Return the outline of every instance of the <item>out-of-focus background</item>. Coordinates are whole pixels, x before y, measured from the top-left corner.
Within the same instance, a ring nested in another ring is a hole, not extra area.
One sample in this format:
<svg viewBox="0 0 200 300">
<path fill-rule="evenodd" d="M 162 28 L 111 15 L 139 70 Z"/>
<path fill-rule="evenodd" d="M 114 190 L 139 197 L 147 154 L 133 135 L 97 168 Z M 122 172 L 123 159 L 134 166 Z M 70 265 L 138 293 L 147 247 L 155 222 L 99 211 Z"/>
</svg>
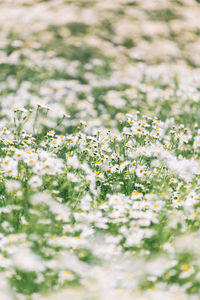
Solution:
<svg viewBox="0 0 200 300">
<path fill-rule="evenodd" d="M 23 55 L 33 63 L 36 57 L 43 55 L 47 58 L 50 51 L 53 57 L 62 58 L 66 61 L 77 61 L 84 65 L 91 59 L 106 57 L 114 57 L 119 65 L 129 61 L 152 63 L 159 63 L 164 62 L 179 63 L 183 62 L 193 67 L 200 66 L 200 1 L 190 0 L 146 0 L 138 1 L 118 0 L 114 1 L 110 0 L 105 1 L 87 0 L 68 1 L 62 0 L 43 1 L 35 0 L 2 0 L 0 4 L 1 16 L 0 20 L 1 34 L 1 64 L 5 54 L 14 62 Z"/>
</svg>

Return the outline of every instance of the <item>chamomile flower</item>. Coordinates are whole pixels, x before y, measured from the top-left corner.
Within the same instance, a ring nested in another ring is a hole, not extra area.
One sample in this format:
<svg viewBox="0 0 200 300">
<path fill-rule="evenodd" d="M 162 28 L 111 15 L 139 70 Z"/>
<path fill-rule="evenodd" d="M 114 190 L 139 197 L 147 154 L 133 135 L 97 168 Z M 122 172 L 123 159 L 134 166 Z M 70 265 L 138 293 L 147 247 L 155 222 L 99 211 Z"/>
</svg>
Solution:
<svg viewBox="0 0 200 300">
<path fill-rule="evenodd" d="M 42 179 L 38 176 L 33 176 L 29 181 L 30 186 L 32 186 L 34 188 L 40 187 L 42 184 Z"/>
</svg>

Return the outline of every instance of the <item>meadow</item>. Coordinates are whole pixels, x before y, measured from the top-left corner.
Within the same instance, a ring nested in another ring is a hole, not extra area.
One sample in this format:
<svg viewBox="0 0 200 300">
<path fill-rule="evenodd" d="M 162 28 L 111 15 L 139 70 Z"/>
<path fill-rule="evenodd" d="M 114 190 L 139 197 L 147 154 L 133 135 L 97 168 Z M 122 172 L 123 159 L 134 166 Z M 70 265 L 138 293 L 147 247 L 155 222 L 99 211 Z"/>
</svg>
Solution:
<svg viewBox="0 0 200 300">
<path fill-rule="evenodd" d="M 75 0 L 0 0 L 0 231 L 0 300 L 159 300 L 200 300 L 200 295 L 200 79 L 200 1 L 188 0 L 134 0 Z"/>
</svg>

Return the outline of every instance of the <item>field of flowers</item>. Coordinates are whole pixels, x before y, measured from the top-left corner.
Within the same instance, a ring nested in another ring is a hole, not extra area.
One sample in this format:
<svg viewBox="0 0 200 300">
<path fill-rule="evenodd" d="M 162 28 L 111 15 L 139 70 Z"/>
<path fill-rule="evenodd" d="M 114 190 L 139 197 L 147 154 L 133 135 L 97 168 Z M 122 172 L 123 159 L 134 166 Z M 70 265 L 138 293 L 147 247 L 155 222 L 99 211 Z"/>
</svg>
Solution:
<svg viewBox="0 0 200 300">
<path fill-rule="evenodd" d="M 0 0 L 0 226 L 0 300 L 200 300 L 200 0 L 12 0 Z"/>
</svg>

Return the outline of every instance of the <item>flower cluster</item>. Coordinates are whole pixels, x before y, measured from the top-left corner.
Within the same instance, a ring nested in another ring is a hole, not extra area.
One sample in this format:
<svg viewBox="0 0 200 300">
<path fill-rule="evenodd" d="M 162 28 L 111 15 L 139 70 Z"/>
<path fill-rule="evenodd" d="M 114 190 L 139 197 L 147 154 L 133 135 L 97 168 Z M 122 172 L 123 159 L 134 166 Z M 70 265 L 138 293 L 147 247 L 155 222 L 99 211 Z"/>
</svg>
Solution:
<svg viewBox="0 0 200 300">
<path fill-rule="evenodd" d="M 98 286 L 104 273 L 104 263 L 110 268 L 110 272 L 116 272 L 111 290 L 120 287 L 132 294 L 135 289 L 147 289 L 149 294 L 152 289 L 167 290 L 172 280 L 176 287 L 175 292 L 199 293 L 199 285 L 200 263 L 198 257 L 198 230 L 200 223 L 199 188 L 200 166 L 198 160 L 200 154 L 196 142 L 199 135 L 198 127 L 191 132 L 185 126 L 180 126 L 145 115 L 143 116 L 127 114 L 118 119 L 119 126 L 114 130 L 103 128 L 97 129 L 91 134 L 87 133 L 87 123 L 80 121 L 79 130 L 73 133 L 61 135 L 49 130 L 42 140 L 39 135 L 22 132 L 16 136 L 11 130 L 3 128 L 1 138 L 2 142 L 0 167 L 1 171 L 1 212 L 2 216 L 1 231 L 1 249 L 2 253 L 1 266 L 3 273 L 19 298 L 27 294 L 39 293 L 50 288 L 56 290 L 69 284 L 77 285 L 82 283 L 90 294 L 89 286 L 94 278 Z M 191 244 L 187 251 L 179 245 L 185 238 L 193 238 L 196 244 L 194 249 Z M 115 264 L 116 259 L 122 259 L 125 252 L 127 261 Z M 181 141 L 182 132 L 187 132 L 187 136 Z M 139 268 L 133 278 L 133 269 Z M 125 270 L 126 263 L 133 266 Z M 25 279 L 28 285 L 21 285 Z"/>
</svg>

